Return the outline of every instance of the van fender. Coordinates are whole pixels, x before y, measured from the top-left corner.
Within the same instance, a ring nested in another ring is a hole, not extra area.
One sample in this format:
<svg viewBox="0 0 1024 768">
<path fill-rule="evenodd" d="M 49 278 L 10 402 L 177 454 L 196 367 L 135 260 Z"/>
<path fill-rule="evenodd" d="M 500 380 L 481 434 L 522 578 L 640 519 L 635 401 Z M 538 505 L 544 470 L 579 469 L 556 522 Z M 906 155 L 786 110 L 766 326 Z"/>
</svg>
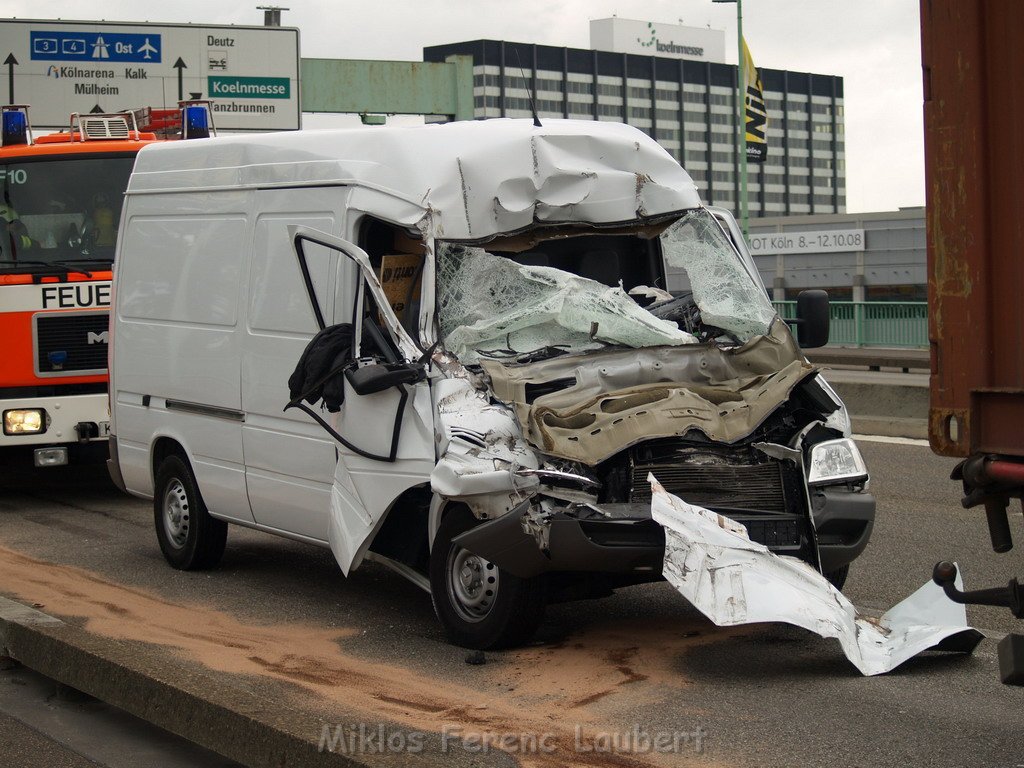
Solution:
<svg viewBox="0 0 1024 768">
<path fill-rule="evenodd" d="M 197 484 L 212 517 L 252 527 L 256 522 L 248 502 L 248 497 L 245 487 L 245 465 L 237 465 L 230 467 L 227 461 L 203 460 L 195 455 L 184 435 L 175 429 L 165 427 L 159 432 L 154 434 L 148 450 L 148 479 L 149 485 L 147 497 L 152 498 L 155 493 L 155 478 L 159 470 L 159 465 L 166 456 L 174 454 L 181 455 L 187 461 L 195 476 Z M 237 497 L 240 489 L 245 500 L 244 507 L 244 515 L 230 514 L 224 510 L 234 509 L 228 499 Z M 229 473 L 236 473 L 240 482 L 240 488 L 234 488 L 230 482 L 218 483 L 211 479 L 211 473 L 219 473 L 222 478 L 230 477 Z M 157 452 L 157 446 L 162 441 L 168 441 L 176 447 L 169 450 Z"/>
</svg>

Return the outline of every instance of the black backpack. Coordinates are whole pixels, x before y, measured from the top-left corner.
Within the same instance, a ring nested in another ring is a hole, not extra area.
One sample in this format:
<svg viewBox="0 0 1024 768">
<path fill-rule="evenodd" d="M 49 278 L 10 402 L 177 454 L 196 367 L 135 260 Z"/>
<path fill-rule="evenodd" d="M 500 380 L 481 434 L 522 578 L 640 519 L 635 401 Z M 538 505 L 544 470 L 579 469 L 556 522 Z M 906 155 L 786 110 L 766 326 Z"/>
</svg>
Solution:
<svg viewBox="0 0 1024 768">
<path fill-rule="evenodd" d="M 337 413 L 344 400 L 344 382 L 343 371 L 353 361 L 352 350 L 353 324 L 343 323 L 325 328 L 315 335 L 306 347 L 288 381 L 291 407 L 304 400 L 313 406 L 322 399 L 328 411 Z"/>
</svg>

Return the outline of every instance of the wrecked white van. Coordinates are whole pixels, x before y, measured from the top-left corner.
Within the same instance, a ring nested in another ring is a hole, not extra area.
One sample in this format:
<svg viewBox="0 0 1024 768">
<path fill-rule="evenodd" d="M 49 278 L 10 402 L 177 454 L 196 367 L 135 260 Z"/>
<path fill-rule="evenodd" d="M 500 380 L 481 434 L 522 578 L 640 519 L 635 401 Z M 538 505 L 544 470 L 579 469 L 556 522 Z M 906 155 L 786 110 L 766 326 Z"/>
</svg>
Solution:
<svg viewBox="0 0 1024 768">
<path fill-rule="evenodd" d="M 111 340 L 111 470 L 116 482 L 133 494 L 153 498 L 157 536 L 167 560 L 177 568 L 213 567 L 223 553 L 228 522 L 331 548 L 345 574 L 370 558 L 386 563 L 429 591 L 451 640 L 473 648 L 514 644 L 530 637 L 548 601 L 604 595 L 619 586 L 662 578 L 665 532 L 651 517 L 651 472 L 669 492 L 741 522 L 753 540 L 809 563 L 839 584 L 868 541 L 875 507 L 845 409 L 775 313 L 729 214 L 704 208 L 687 173 L 649 137 L 628 126 L 601 122 L 496 120 L 427 126 L 231 137 L 147 147 L 140 152 L 127 192 L 118 246 Z M 822 343 L 828 317 L 821 296 L 802 296 L 799 332 L 806 347 Z"/>
</svg>

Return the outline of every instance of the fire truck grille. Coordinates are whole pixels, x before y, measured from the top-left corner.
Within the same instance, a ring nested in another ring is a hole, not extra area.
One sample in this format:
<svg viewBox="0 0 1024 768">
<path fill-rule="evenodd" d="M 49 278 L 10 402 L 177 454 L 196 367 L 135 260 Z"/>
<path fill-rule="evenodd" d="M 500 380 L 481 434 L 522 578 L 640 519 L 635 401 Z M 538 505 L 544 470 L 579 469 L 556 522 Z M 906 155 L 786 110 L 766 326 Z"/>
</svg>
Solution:
<svg viewBox="0 0 1024 768">
<path fill-rule="evenodd" d="M 103 311 L 83 313 L 49 313 L 35 316 L 35 340 L 37 373 L 42 376 L 56 376 L 74 373 L 105 373 L 107 368 L 108 332 L 109 312 Z"/>
</svg>

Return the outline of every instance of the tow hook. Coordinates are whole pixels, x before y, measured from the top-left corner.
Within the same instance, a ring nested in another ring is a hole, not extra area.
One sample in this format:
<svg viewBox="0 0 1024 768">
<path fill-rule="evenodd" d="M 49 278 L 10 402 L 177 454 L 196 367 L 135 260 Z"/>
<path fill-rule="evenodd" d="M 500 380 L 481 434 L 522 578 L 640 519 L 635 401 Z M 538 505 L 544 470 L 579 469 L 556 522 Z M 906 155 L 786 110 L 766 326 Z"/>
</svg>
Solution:
<svg viewBox="0 0 1024 768">
<path fill-rule="evenodd" d="M 947 561 L 943 561 L 936 564 L 933 573 L 933 581 L 942 588 L 949 599 L 959 604 L 985 605 L 1010 608 L 1015 617 L 1024 619 L 1024 590 L 1016 578 L 1011 579 L 1006 588 L 996 588 L 968 591 L 960 591 L 954 584 L 957 574 L 957 565 Z"/>
<path fill-rule="evenodd" d="M 79 442 L 86 443 L 91 440 L 99 437 L 99 427 L 97 423 L 93 422 L 78 422 L 75 427 Z"/>
<path fill-rule="evenodd" d="M 942 588 L 949 599 L 959 604 L 985 605 L 1009 608 L 1015 617 L 1024 619 L 1024 588 L 1016 578 L 1011 579 L 1006 587 L 967 591 L 960 591 L 954 584 L 957 574 L 957 566 L 950 562 L 944 561 L 936 564 L 933 573 L 933 581 Z M 998 644 L 998 655 L 1001 679 L 1004 684 L 1013 685 L 1024 685 L 1024 636 L 1012 633 L 1005 636 Z"/>
</svg>

